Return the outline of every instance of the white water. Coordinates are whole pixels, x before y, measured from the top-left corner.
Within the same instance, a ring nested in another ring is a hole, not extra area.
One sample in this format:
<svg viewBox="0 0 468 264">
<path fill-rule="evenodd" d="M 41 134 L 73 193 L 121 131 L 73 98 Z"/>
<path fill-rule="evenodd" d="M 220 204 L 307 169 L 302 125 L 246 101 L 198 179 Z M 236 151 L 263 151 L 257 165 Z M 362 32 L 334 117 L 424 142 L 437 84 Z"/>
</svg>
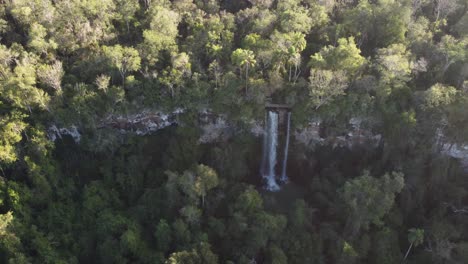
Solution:
<svg viewBox="0 0 468 264">
<path fill-rule="evenodd" d="M 267 126 L 268 126 L 266 138 L 267 138 L 265 147 L 266 153 L 264 153 L 265 157 L 265 164 L 262 164 L 263 177 L 266 179 L 267 183 L 266 189 L 270 191 L 276 191 L 280 189 L 280 188 L 276 181 L 275 168 L 277 161 L 277 154 L 278 132 L 278 113 L 271 111 L 268 114 Z M 264 168 L 263 165 L 267 165 Z"/>
<path fill-rule="evenodd" d="M 289 140 L 290 120 L 291 112 L 288 112 L 287 115 L 287 126 L 285 142 L 284 154 L 282 168 L 282 173 L 280 179 L 281 182 L 286 183 L 288 182 L 288 178 L 286 174 L 287 163 L 288 157 Z"/>
</svg>

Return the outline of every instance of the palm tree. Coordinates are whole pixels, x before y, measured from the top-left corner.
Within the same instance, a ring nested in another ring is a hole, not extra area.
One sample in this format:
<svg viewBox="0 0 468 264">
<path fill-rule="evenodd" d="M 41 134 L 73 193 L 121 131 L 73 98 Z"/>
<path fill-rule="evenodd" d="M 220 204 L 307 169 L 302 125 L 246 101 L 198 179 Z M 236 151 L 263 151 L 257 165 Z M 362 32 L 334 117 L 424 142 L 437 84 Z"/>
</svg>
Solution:
<svg viewBox="0 0 468 264">
<path fill-rule="evenodd" d="M 289 69 L 289 76 L 288 81 L 291 82 L 296 82 L 300 72 L 298 72 L 300 64 L 301 64 L 301 57 L 300 53 L 296 53 L 294 49 L 291 49 L 291 52 L 288 53 L 289 57 L 288 61 Z M 294 73 L 292 73 L 292 67 L 294 67 Z"/>
<path fill-rule="evenodd" d="M 424 230 L 422 229 L 411 228 L 410 230 L 409 228 L 408 240 L 410 243 L 410 245 L 406 253 L 402 262 L 403 263 L 405 262 L 413 246 L 417 246 L 423 243 L 424 237 Z"/>
<path fill-rule="evenodd" d="M 306 42 L 305 35 L 299 32 L 291 32 L 293 33 L 281 34 L 280 41 L 278 53 L 278 59 L 280 60 L 283 67 L 288 67 L 288 69 L 284 68 L 284 70 L 289 72 L 288 77 L 288 82 L 296 82 L 297 78 L 300 73 L 298 73 L 301 62 L 301 53 L 306 47 Z M 294 69 L 294 74 L 293 71 L 293 67 Z"/>
<path fill-rule="evenodd" d="M 248 88 L 249 70 L 250 68 L 255 66 L 256 62 L 255 58 L 255 54 L 250 50 L 238 49 L 233 52 L 231 57 L 233 64 L 234 64 L 240 67 L 241 72 L 243 67 L 245 71 L 245 92 L 247 95 Z"/>
</svg>

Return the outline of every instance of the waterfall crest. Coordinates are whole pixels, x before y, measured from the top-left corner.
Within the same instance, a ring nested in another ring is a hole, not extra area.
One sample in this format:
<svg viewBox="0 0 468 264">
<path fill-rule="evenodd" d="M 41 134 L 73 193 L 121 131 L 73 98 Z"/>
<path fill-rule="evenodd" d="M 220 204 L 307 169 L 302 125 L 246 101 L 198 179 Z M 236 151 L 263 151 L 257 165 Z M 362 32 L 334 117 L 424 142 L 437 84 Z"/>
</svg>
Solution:
<svg viewBox="0 0 468 264">
<path fill-rule="evenodd" d="M 287 166 L 288 155 L 290 131 L 290 122 L 291 112 L 289 112 L 287 113 L 286 130 L 285 143 L 283 160 L 282 167 L 282 171 L 280 179 L 281 182 L 286 183 L 288 182 L 288 178 L 286 174 L 286 170 Z"/>
</svg>

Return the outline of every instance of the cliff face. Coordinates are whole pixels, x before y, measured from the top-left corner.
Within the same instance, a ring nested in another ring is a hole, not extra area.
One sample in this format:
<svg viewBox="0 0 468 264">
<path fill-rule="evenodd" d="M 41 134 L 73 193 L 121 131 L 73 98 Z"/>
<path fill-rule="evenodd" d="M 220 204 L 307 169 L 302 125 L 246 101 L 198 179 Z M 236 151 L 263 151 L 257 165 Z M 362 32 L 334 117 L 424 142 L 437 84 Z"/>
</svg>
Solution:
<svg viewBox="0 0 468 264">
<path fill-rule="evenodd" d="M 49 127 L 48 132 L 48 136 L 51 141 L 55 141 L 58 137 L 59 139 L 63 138 L 61 137 L 66 135 L 71 136 L 76 143 L 79 143 L 81 139 L 81 135 L 77 127 L 73 125 L 67 128 L 59 128 L 55 125 L 53 125 Z"/>
<path fill-rule="evenodd" d="M 146 110 L 136 114 L 124 116 L 123 115 L 115 116 L 109 116 L 100 122 L 100 126 L 97 128 L 112 128 L 118 130 L 122 134 L 134 133 L 134 134 L 143 136 L 144 135 L 150 134 L 169 126 L 177 123 L 177 115 L 183 112 L 183 110 L 178 109 L 170 113 L 166 113 L 158 111 L 152 111 Z"/>
<path fill-rule="evenodd" d="M 161 111 L 157 111 L 145 110 L 139 113 L 127 115 L 110 115 L 98 122 L 97 129 L 109 128 L 115 130 L 122 135 L 129 134 L 134 134 L 143 136 L 157 131 L 177 123 L 176 116 L 184 111 L 181 109 L 177 109 L 169 114 Z M 54 124 L 49 127 L 48 132 L 49 139 L 53 141 L 65 135 L 70 135 L 76 143 L 80 143 L 81 135 L 77 126 L 73 125 L 69 127 L 59 128 Z"/>
<path fill-rule="evenodd" d="M 375 134 L 361 126 L 362 119 L 358 118 L 352 118 L 349 122 L 349 128 L 345 135 L 321 137 L 320 133 L 321 121 L 315 120 L 302 127 L 296 128 L 291 132 L 293 142 L 305 145 L 310 148 L 320 145 L 329 145 L 333 147 L 345 147 L 352 148 L 358 145 L 364 145 L 377 147 L 382 139 L 381 135 Z M 158 111 L 145 110 L 139 113 L 128 115 L 109 116 L 101 120 L 97 129 L 104 128 L 115 129 L 120 135 L 133 134 L 142 136 L 154 133 L 169 126 L 176 124 L 183 126 L 183 122 L 180 122 L 178 116 L 184 112 L 184 109 L 177 109 L 169 113 Z M 209 143 L 222 142 L 236 135 L 239 130 L 232 124 L 228 120 L 226 116 L 217 114 L 206 109 L 199 112 L 197 121 L 202 132 L 198 142 L 202 144 Z M 468 145 L 459 146 L 455 144 L 445 143 L 441 149 L 443 154 L 460 160 L 464 168 L 468 173 Z M 80 143 L 81 137 L 80 130 L 77 126 L 73 126 L 60 128 L 53 124 L 49 128 L 49 138 L 52 142 L 66 135 L 71 136 L 76 143 Z M 261 137 L 264 133 L 264 126 L 262 122 L 255 121 L 251 121 L 248 125 L 249 132 L 256 137 Z"/>
<path fill-rule="evenodd" d="M 464 171 L 468 173 L 468 145 L 446 144 L 443 145 L 442 153 L 444 153 L 444 154 L 460 160 L 461 164 L 464 169 Z"/>
<path fill-rule="evenodd" d="M 169 113 L 161 111 L 149 110 L 145 110 L 139 113 L 127 115 L 110 115 L 100 121 L 97 129 L 101 129 L 106 128 L 116 130 L 120 135 L 133 134 L 141 136 L 148 135 L 175 124 L 183 126 L 186 124 L 179 120 L 179 115 L 184 113 L 184 109 L 177 109 Z M 209 110 L 205 109 L 198 113 L 197 122 L 202 132 L 198 142 L 205 143 L 221 142 L 235 135 L 238 130 L 235 126 L 228 121 L 226 116 L 221 114 L 216 114 Z M 54 124 L 49 127 L 49 138 L 52 142 L 65 135 L 70 135 L 76 143 L 80 142 L 81 135 L 77 126 L 73 125 L 69 127 L 59 128 Z M 257 137 L 263 135 L 263 124 L 252 121 L 250 124 L 250 132 Z"/>
<path fill-rule="evenodd" d="M 154 133 L 169 126 L 176 124 L 183 126 L 185 125 L 178 118 L 180 114 L 184 113 L 184 109 L 177 109 L 169 113 L 158 111 L 145 110 L 139 113 L 127 115 L 108 116 L 99 122 L 98 129 L 108 128 L 115 130 L 121 135 L 132 134 L 142 136 Z M 331 145 L 334 147 L 347 147 L 351 148 L 356 145 L 365 144 L 370 144 L 377 147 L 382 136 L 373 134 L 368 130 L 361 128 L 361 120 L 356 118 L 350 120 L 349 129 L 346 134 L 339 136 L 333 136 L 321 137 L 319 132 L 321 124 L 320 120 L 313 121 L 302 127 L 296 128 L 291 131 L 291 137 L 293 141 L 311 148 L 317 145 Z M 217 114 L 208 109 L 198 112 L 197 122 L 202 132 L 198 143 L 207 143 L 222 142 L 232 137 L 240 130 L 232 124 L 224 114 Z M 64 135 L 70 135 L 78 144 L 81 138 L 78 126 L 72 126 L 58 129 L 56 125 L 52 125 L 49 129 L 49 138 L 54 141 Z M 261 137 L 264 133 L 264 126 L 263 122 L 252 120 L 246 127 L 252 135 L 256 137 Z"/>
</svg>

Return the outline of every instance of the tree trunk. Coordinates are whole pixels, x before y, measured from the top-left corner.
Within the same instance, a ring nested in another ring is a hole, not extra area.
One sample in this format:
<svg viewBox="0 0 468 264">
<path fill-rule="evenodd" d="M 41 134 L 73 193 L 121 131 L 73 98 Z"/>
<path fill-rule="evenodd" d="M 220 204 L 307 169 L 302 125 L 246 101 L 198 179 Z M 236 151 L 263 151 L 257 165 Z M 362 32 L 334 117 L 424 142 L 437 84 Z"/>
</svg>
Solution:
<svg viewBox="0 0 468 264">
<path fill-rule="evenodd" d="M 249 64 L 246 64 L 246 77 L 245 92 L 246 96 L 248 92 L 248 78 L 249 80 L 248 76 Z"/>
<path fill-rule="evenodd" d="M 29 137 L 26 131 L 23 131 L 26 138 L 26 141 L 29 141 Z"/>
<path fill-rule="evenodd" d="M 453 63 L 453 61 L 448 59 L 449 58 L 446 58 L 446 62 L 441 73 L 441 78 L 443 77 L 448 69 Z"/>
<path fill-rule="evenodd" d="M 217 90 L 218 86 L 218 72 L 216 68 L 214 70 L 215 84 L 215 90 Z"/>
<path fill-rule="evenodd" d="M 402 262 L 403 264 L 405 262 L 408 256 L 413 245 L 413 243 L 411 243 L 406 253 Z"/>
<path fill-rule="evenodd" d="M 122 86 L 124 90 L 125 88 L 125 72 L 121 71 L 120 73 L 122 78 Z"/>
<path fill-rule="evenodd" d="M 296 83 L 298 78 L 298 64 L 295 64 L 294 79 L 294 83 Z"/>
</svg>

